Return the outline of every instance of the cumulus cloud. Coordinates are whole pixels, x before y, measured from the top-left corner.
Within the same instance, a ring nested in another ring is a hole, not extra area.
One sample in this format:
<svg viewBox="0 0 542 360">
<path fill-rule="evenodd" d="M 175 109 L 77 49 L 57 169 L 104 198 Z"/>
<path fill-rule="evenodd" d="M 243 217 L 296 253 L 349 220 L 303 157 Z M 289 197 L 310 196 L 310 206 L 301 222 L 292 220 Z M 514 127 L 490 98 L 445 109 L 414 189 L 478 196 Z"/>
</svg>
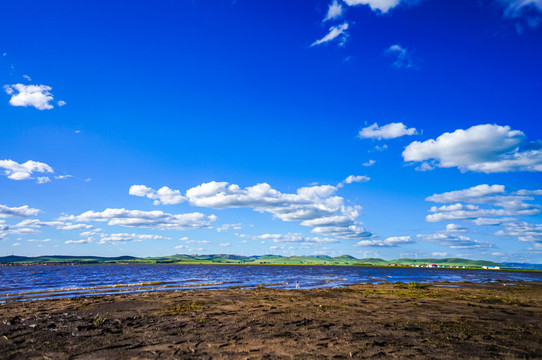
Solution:
<svg viewBox="0 0 542 360">
<path fill-rule="evenodd" d="M 130 242 L 140 242 L 143 240 L 158 240 L 169 239 L 159 235 L 146 234 L 124 233 L 113 233 L 111 234 L 101 234 L 101 237 L 97 243 L 98 244 L 116 244 Z"/>
<path fill-rule="evenodd" d="M 359 133 L 359 138 L 369 138 L 381 140 L 384 139 L 391 139 L 396 138 L 407 135 L 413 135 L 417 133 L 416 128 L 407 128 L 403 123 L 399 122 L 400 123 L 392 123 L 379 127 L 377 123 L 362 129 Z"/>
<path fill-rule="evenodd" d="M 129 194 L 135 196 L 146 197 L 150 199 L 155 199 L 154 204 L 159 205 L 160 203 L 165 204 L 178 204 L 185 201 L 187 199 L 181 195 L 179 190 L 173 190 L 168 187 L 164 186 L 158 190 L 155 190 L 144 185 L 132 185 L 129 190 Z"/>
<path fill-rule="evenodd" d="M 61 107 L 67 104 L 65 101 L 61 100 L 59 100 L 58 102 L 57 100 L 57 104 L 60 108 Z"/>
<path fill-rule="evenodd" d="M 338 18 L 343 14 L 343 8 L 341 4 L 336 0 L 333 0 L 329 5 L 327 14 L 323 21 L 325 22 L 326 21 Z"/>
<path fill-rule="evenodd" d="M 460 190 L 442 193 L 443 194 L 435 194 L 426 198 L 425 200 L 428 201 L 440 203 L 465 202 L 469 202 L 478 201 L 482 197 L 490 195 L 502 194 L 505 193 L 505 186 L 501 185 L 492 185 L 482 184 L 466 189 Z"/>
<path fill-rule="evenodd" d="M 371 10 L 378 11 L 382 13 L 386 13 L 390 10 L 399 5 L 401 0 L 344 0 L 345 3 L 350 6 L 366 5 L 370 6 Z"/>
<path fill-rule="evenodd" d="M 542 244 L 542 224 L 533 224 L 525 222 L 519 223 L 506 223 L 504 226 L 504 230 L 501 230 L 495 233 L 495 235 L 502 236 L 509 236 L 516 237 L 519 241 L 536 243 L 537 244 Z"/>
<path fill-rule="evenodd" d="M 541 212 L 540 206 L 528 203 L 534 199 L 529 196 L 525 196 L 508 194 L 503 185 L 492 185 L 482 184 L 466 189 L 437 194 L 427 197 L 425 201 L 430 201 L 440 203 L 457 203 L 438 207 L 434 206 L 429 210 L 434 213 L 427 216 L 426 221 L 431 222 L 435 222 L 447 220 L 467 219 L 472 220 L 478 225 L 484 225 L 497 224 L 499 220 L 490 218 L 510 216 L 535 215 Z M 489 206 L 489 208 L 481 208 L 477 205 L 472 204 L 481 204 Z M 528 190 L 521 190 L 517 192 L 528 192 Z"/>
<path fill-rule="evenodd" d="M 186 191 L 186 195 L 190 205 L 215 208 L 230 208 L 249 207 L 258 212 L 266 212 L 283 221 L 301 221 L 303 226 L 316 226 L 312 232 L 327 236 L 349 239 L 365 238 L 373 235 L 364 230 L 356 220 L 359 215 L 360 206 L 345 206 L 343 197 L 333 196 L 337 190 L 337 186 L 325 185 L 299 188 L 295 194 L 282 193 L 272 188 L 269 184 L 263 183 L 242 189 L 239 185 L 213 181 L 196 186 Z"/>
<path fill-rule="evenodd" d="M 513 130 L 508 126 L 503 126 L 488 124 L 474 126 L 466 130 L 459 129 L 451 133 L 445 133 L 439 136 L 436 140 L 432 139 L 422 142 L 416 141 L 408 145 L 402 153 L 405 162 L 420 162 L 426 164 L 426 168 L 441 167 L 445 168 L 456 167 L 463 171 L 468 171 L 489 173 L 526 171 L 537 172 L 542 171 L 542 150 L 536 146 L 532 149 L 522 147 L 525 142 L 525 134 L 518 130 Z"/>
<path fill-rule="evenodd" d="M 401 245 L 410 244 L 416 242 L 409 236 L 400 236 L 398 237 L 390 237 L 386 239 L 382 240 L 363 240 L 355 244 L 354 246 L 377 247 L 397 247 Z"/>
<path fill-rule="evenodd" d="M 351 175 L 337 185 L 337 188 L 341 188 L 345 185 L 343 184 L 350 184 L 355 183 L 366 182 L 370 181 L 370 177 L 366 176 L 355 175 Z"/>
<path fill-rule="evenodd" d="M 94 227 L 92 225 L 84 224 L 79 224 L 65 223 L 65 224 L 59 227 L 59 229 L 66 230 L 86 230 L 91 229 Z"/>
<path fill-rule="evenodd" d="M 369 161 L 362 164 L 363 166 L 368 167 L 369 167 L 375 164 L 376 162 L 376 161 L 371 159 L 370 161 L 369 159 Z"/>
<path fill-rule="evenodd" d="M 489 242 L 483 241 L 474 240 L 467 236 L 460 235 L 465 229 L 457 226 L 453 224 L 448 224 L 453 226 L 447 226 L 445 230 L 441 231 L 437 231 L 432 234 L 421 234 L 417 235 L 417 238 L 427 241 L 434 241 L 440 243 L 440 245 L 446 246 L 452 249 L 481 249 L 490 248 L 494 246 L 494 244 Z"/>
<path fill-rule="evenodd" d="M 407 49 L 398 44 L 392 45 L 384 51 L 386 55 L 391 56 L 395 59 L 393 66 L 399 69 L 404 68 L 408 69 L 412 69 L 416 67 L 413 57 Z"/>
<path fill-rule="evenodd" d="M 238 237 L 246 239 L 256 240 L 271 241 L 277 243 L 299 243 L 304 246 L 320 245 L 323 244 L 338 243 L 339 241 L 335 239 L 330 238 L 308 237 L 303 235 L 299 233 L 289 233 L 285 234 L 268 234 L 256 235 L 236 234 Z"/>
<path fill-rule="evenodd" d="M 0 160 L 0 168 L 4 169 L 4 173 L 9 179 L 16 180 L 21 180 L 32 179 L 33 173 L 54 173 L 53 169 L 47 164 L 30 160 L 24 163 L 20 164 L 12 160 Z M 38 183 L 42 183 L 47 181 L 42 178 L 38 178 Z M 45 179 L 49 180 L 49 178 L 45 177 Z"/>
<path fill-rule="evenodd" d="M 312 43 L 311 47 L 318 45 L 324 44 L 337 39 L 340 40 L 340 45 L 344 45 L 348 37 L 347 30 L 350 25 L 346 22 L 340 25 L 330 27 L 328 34 L 322 38 Z"/>
<path fill-rule="evenodd" d="M 344 181 L 344 183 L 349 184 L 357 182 L 366 182 L 370 180 L 370 178 L 366 176 L 361 176 L 349 175 Z"/>
<path fill-rule="evenodd" d="M 32 106 L 39 110 L 53 109 L 53 105 L 49 104 L 53 100 L 53 96 L 50 92 L 52 87 L 44 85 L 26 85 L 18 83 L 20 84 L 6 85 L 4 87 L 5 91 L 8 95 L 12 95 L 9 102 L 12 106 L 21 106 L 25 107 Z"/>
<path fill-rule="evenodd" d="M 88 222 L 93 221 L 106 222 L 112 226 L 116 225 L 130 227 L 154 228 L 163 229 L 172 229 L 183 230 L 208 228 L 212 222 L 216 220 L 216 216 L 212 215 L 208 216 L 197 212 L 184 214 L 171 214 L 160 211 L 147 211 L 109 208 L 101 212 L 88 211 L 78 216 L 71 215 L 61 217 L 60 220 L 67 221 Z"/>
<path fill-rule="evenodd" d="M 9 207 L 4 205 L 0 205 L 0 218 L 23 217 L 21 218 L 29 217 L 37 215 L 40 211 L 39 209 L 30 208 L 30 207 L 26 205 L 19 207 Z"/>
</svg>

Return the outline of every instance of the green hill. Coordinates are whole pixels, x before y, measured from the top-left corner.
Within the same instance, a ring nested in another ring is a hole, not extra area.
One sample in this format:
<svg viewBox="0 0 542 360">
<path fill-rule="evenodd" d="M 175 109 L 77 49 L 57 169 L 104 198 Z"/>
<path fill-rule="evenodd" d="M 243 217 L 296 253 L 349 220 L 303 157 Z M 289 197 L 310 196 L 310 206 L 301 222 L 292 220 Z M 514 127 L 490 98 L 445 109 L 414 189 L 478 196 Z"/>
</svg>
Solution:
<svg viewBox="0 0 542 360">
<path fill-rule="evenodd" d="M 480 268 L 484 266 L 493 267 L 501 265 L 490 261 L 450 258 L 439 259 L 435 258 L 415 259 L 396 259 L 387 261 L 379 258 L 372 258 L 358 259 L 349 255 L 343 255 L 335 257 L 325 255 L 309 256 L 283 256 L 277 255 L 245 256 L 229 254 L 193 255 L 178 254 L 170 256 L 139 258 L 129 256 L 111 257 L 79 256 L 68 256 L 62 255 L 30 257 L 12 255 L 0 258 L 0 264 L 49 264 L 53 263 L 82 264 L 116 264 L 123 263 L 146 264 L 241 264 L 264 265 L 344 265 L 348 266 L 355 265 L 376 266 L 397 265 L 412 266 L 428 264 L 434 264 L 440 266 L 454 266 L 474 268 Z"/>
</svg>

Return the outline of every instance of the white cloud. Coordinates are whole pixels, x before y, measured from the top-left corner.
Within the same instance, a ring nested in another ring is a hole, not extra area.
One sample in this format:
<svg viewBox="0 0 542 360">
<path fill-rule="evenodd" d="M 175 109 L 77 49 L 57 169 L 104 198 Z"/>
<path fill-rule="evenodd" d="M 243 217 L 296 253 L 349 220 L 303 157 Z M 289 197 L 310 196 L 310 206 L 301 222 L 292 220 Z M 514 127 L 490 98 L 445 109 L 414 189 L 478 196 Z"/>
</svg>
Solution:
<svg viewBox="0 0 542 360">
<path fill-rule="evenodd" d="M 91 237 L 90 237 L 86 239 L 75 240 L 71 240 L 65 241 L 65 244 L 88 244 L 93 242 L 95 240 Z"/>
<path fill-rule="evenodd" d="M 163 229 L 172 229 L 183 230 L 208 228 L 212 222 L 216 220 L 215 215 L 206 216 L 198 212 L 183 214 L 170 214 L 159 211 L 145 211 L 108 208 L 102 212 L 89 211 L 77 216 L 72 215 L 61 217 L 60 220 L 65 220 L 81 222 L 86 222 L 95 221 L 106 222 L 112 226 L 116 225 L 130 227 L 154 228 Z"/>
<path fill-rule="evenodd" d="M 30 208 L 30 207 L 26 205 L 19 207 L 9 207 L 4 205 L 0 205 L 0 218 L 17 217 L 23 217 L 23 218 L 37 215 L 40 211 L 39 209 Z"/>
<path fill-rule="evenodd" d="M 465 219 L 473 220 L 478 225 L 492 225 L 500 223 L 498 219 L 486 219 L 493 217 L 532 215 L 540 213 L 540 207 L 526 202 L 534 199 L 528 196 L 514 195 L 508 195 L 503 185 L 491 185 L 483 184 L 466 189 L 437 194 L 427 197 L 426 201 L 445 203 L 458 202 L 454 204 L 438 207 L 432 206 L 430 211 L 436 213 L 427 216 L 425 221 L 434 222 L 446 220 Z M 484 204 L 492 208 L 481 208 L 474 204 Z M 471 204 L 463 204 L 459 202 L 469 203 Z"/>
<path fill-rule="evenodd" d="M 370 160 L 367 162 L 362 164 L 363 166 L 368 167 L 369 167 L 375 164 L 377 162 L 374 160 Z"/>
<path fill-rule="evenodd" d="M 433 251 L 432 256 L 443 257 L 445 257 L 449 254 L 446 252 L 434 252 Z"/>
<path fill-rule="evenodd" d="M 262 244 L 266 241 L 271 241 L 277 243 L 299 243 L 304 246 L 311 246 L 325 244 L 336 243 L 340 242 L 338 240 L 330 238 L 308 237 L 303 235 L 299 233 L 289 233 L 285 234 L 267 234 L 257 235 L 235 234 L 241 238 L 255 240 L 263 240 Z"/>
<path fill-rule="evenodd" d="M 340 25 L 330 27 L 328 34 L 322 38 L 312 43 L 310 47 L 322 44 L 332 41 L 336 39 L 340 39 L 340 45 L 344 45 L 348 36 L 346 31 L 350 25 L 346 22 Z"/>
<path fill-rule="evenodd" d="M 401 245 L 410 244 L 415 242 L 410 236 L 400 236 L 398 237 L 390 237 L 384 240 L 363 240 L 355 244 L 354 246 L 380 247 L 397 247 Z"/>
<path fill-rule="evenodd" d="M 94 227 L 92 225 L 84 224 L 77 224 L 67 223 L 62 226 L 59 227 L 59 229 L 66 230 L 86 230 L 91 229 Z"/>
<path fill-rule="evenodd" d="M 101 234 L 101 237 L 97 244 L 115 244 L 129 242 L 139 242 L 143 240 L 163 240 L 168 238 L 158 235 L 147 234 L 123 233 L 115 233 L 111 234 Z"/>
<path fill-rule="evenodd" d="M 230 243 L 220 243 L 219 246 L 222 247 L 230 247 L 231 246 Z"/>
<path fill-rule="evenodd" d="M 537 196 L 542 195 L 542 190 L 519 190 L 515 193 L 518 195 L 528 196 L 529 195 L 535 195 Z"/>
<path fill-rule="evenodd" d="M 58 102 L 57 100 L 57 104 L 60 108 L 61 107 L 67 104 L 65 101 L 61 100 L 59 100 Z"/>
<path fill-rule="evenodd" d="M 468 171 L 489 173 L 504 172 L 527 171 L 537 172 L 542 170 L 542 151 L 537 145 L 527 149 L 521 148 L 525 141 L 525 136 L 523 132 L 517 130 L 513 130 L 508 126 L 486 124 L 474 126 L 466 130 L 459 129 L 451 133 L 444 133 L 435 140 L 431 139 L 423 142 L 416 141 L 408 145 L 402 154 L 405 162 L 424 162 L 431 159 L 430 166 L 447 168 L 457 167 L 462 171 Z"/>
<path fill-rule="evenodd" d="M 393 62 L 393 66 L 399 69 L 401 68 L 412 69 L 416 67 L 414 60 L 408 50 L 398 44 L 395 44 L 386 49 L 385 50 L 385 54 L 395 57 L 395 61 Z"/>
<path fill-rule="evenodd" d="M 362 237 L 368 237 L 372 235 L 364 230 L 356 220 L 359 215 L 360 206 L 345 206 L 343 197 L 332 196 L 337 190 L 336 186 L 326 185 L 299 188 L 296 194 L 281 193 L 265 183 L 260 184 L 242 189 L 237 185 L 214 181 L 196 186 L 186 191 L 186 195 L 191 205 L 215 208 L 229 208 L 250 207 L 259 212 L 266 212 L 283 221 L 302 221 L 301 226 L 315 226 L 313 222 L 319 219 L 323 222 L 311 231 L 313 232 L 332 237 L 356 239 Z"/>
<path fill-rule="evenodd" d="M 487 226 L 500 225 L 505 222 L 515 221 L 517 219 L 513 218 L 478 218 L 473 220 L 474 223 L 479 226 L 483 226 L 483 225 Z"/>
<path fill-rule="evenodd" d="M 52 240 L 49 238 L 45 239 L 30 239 L 26 240 L 29 242 L 49 242 Z"/>
<path fill-rule="evenodd" d="M 365 5 L 369 5 L 372 10 L 374 11 L 378 10 L 382 13 L 387 13 L 391 9 L 399 5 L 400 0 L 344 0 L 344 2 L 350 6 Z"/>
<path fill-rule="evenodd" d="M 366 182 L 370 181 L 370 177 L 367 176 L 351 175 L 344 180 L 340 182 L 337 186 L 337 188 L 341 188 L 344 187 L 344 184 L 350 184 L 355 183 Z"/>
<path fill-rule="evenodd" d="M 60 175 L 58 176 L 54 176 L 55 179 L 66 179 L 74 177 L 71 175 Z"/>
<path fill-rule="evenodd" d="M 38 177 L 36 182 L 39 184 L 41 184 L 51 182 L 50 178 L 48 177 Z"/>
<path fill-rule="evenodd" d="M 333 0 L 329 5 L 328 11 L 325 18 L 324 17 L 324 22 L 329 20 L 338 18 L 342 15 L 343 11 L 343 7 L 342 6 L 337 0 Z"/>
<path fill-rule="evenodd" d="M 56 227 L 64 225 L 64 223 L 60 221 L 43 221 L 36 219 L 26 219 L 28 220 L 23 220 L 13 226 L 15 227 L 34 227 L 38 228 L 47 227 Z"/>
<path fill-rule="evenodd" d="M 504 226 L 504 230 L 501 230 L 495 233 L 495 235 L 502 236 L 510 236 L 517 237 L 519 241 L 528 242 L 538 243 L 542 243 L 542 224 L 532 224 L 525 222 L 519 223 L 506 223 Z"/>
<path fill-rule="evenodd" d="M 365 182 L 370 181 L 370 178 L 366 176 L 361 176 L 349 175 L 344 181 L 344 183 L 349 184 L 357 182 Z"/>
<path fill-rule="evenodd" d="M 47 164 L 30 160 L 24 163 L 20 164 L 12 160 L 0 160 L 0 168 L 5 169 L 4 173 L 9 179 L 16 180 L 21 180 L 32 179 L 33 172 L 44 173 L 54 173 L 53 169 Z M 38 183 L 40 183 L 41 178 L 38 178 Z M 42 182 L 47 182 L 46 180 L 42 180 Z M 46 176 L 45 179 L 50 180 Z"/>
<path fill-rule="evenodd" d="M 465 202 L 472 202 L 477 200 L 478 198 L 490 195 L 501 194 L 505 194 L 505 186 L 501 185 L 492 185 L 482 184 L 467 189 L 447 192 L 440 194 L 435 194 L 426 198 L 425 200 L 428 201 L 440 203 Z"/>
<path fill-rule="evenodd" d="M 32 81 L 31 77 L 27 75 L 23 75 L 22 77 L 26 80 L 28 81 Z"/>
<path fill-rule="evenodd" d="M 216 228 L 217 232 L 225 232 L 231 229 L 235 230 L 239 230 L 242 228 L 242 224 L 241 223 L 238 223 L 234 224 L 224 224 Z"/>
<path fill-rule="evenodd" d="M 181 195 L 179 190 L 173 190 L 165 186 L 161 188 L 157 191 L 144 185 L 132 185 L 129 190 L 129 194 L 135 196 L 146 197 L 150 199 L 155 199 L 154 204 L 159 205 L 160 203 L 165 204 L 178 204 L 185 201 L 187 199 Z"/>
<path fill-rule="evenodd" d="M 451 220 L 474 220 L 480 218 L 488 217 L 509 216 L 534 215 L 540 213 L 540 209 L 536 208 L 530 208 L 532 209 L 520 210 L 490 209 L 462 210 L 456 210 L 443 212 L 439 212 L 432 214 L 426 216 L 426 222 L 437 222 Z"/>
<path fill-rule="evenodd" d="M 467 230 L 466 228 L 460 225 L 451 223 L 446 225 L 446 232 L 463 232 Z"/>
<path fill-rule="evenodd" d="M 399 122 L 400 123 L 392 123 L 379 127 L 377 123 L 362 129 L 359 133 L 359 138 L 371 138 L 380 140 L 385 139 L 391 139 L 400 137 L 406 135 L 412 135 L 417 134 L 416 128 L 407 128 L 403 123 Z"/>
<path fill-rule="evenodd" d="M 21 106 L 25 107 L 30 106 L 34 107 L 39 110 L 53 109 L 53 105 L 49 103 L 54 99 L 51 93 L 52 87 L 44 85 L 25 85 L 18 83 L 20 84 L 7 85 L 3 86 L 7 94 L 12 96 L 9 102 L 12 106 Z"/>
<path fill-rule="evenodd" d="M 417 238 L 427 241 L 435 241 L 440 243 L 441 245 L 446 246 L 452 249 L 481 249 L 490 248 L 494 246 L 494 244 L 489 242 L 483 241 L 473 240 L 469 237 L 457 234 L 457 232 L 445 230 L 446 231 L 438 231 L 432 234 L 427 235 L 423 234 L 417 235 Z"/>
</svg>

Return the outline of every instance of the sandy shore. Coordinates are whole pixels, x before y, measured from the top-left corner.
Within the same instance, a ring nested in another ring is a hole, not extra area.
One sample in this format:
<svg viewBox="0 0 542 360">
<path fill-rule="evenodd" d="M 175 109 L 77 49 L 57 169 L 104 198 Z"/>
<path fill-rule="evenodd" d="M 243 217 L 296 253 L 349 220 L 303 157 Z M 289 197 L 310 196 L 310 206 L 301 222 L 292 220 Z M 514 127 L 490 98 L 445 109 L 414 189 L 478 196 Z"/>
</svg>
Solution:
<svg viewBox="0 0 542 360">
<path fill-rule="evenodd" d="M 231 289 L 216 291 L 157 292 L 136 294 L 5 303 L 0 305 L 0 359 L 133 359 L 146 358 L 250 359 L 385 358 L 481 359 L 492 358 L 542 358 L 542 283 L 518 283 L 512 286 L 499 284 L 463 284 L 459 287 L 431 286 L 423 288 L 391 284 L 350 286 L 345 288 L 305 290 L 249 289 Z"/>
</svg>

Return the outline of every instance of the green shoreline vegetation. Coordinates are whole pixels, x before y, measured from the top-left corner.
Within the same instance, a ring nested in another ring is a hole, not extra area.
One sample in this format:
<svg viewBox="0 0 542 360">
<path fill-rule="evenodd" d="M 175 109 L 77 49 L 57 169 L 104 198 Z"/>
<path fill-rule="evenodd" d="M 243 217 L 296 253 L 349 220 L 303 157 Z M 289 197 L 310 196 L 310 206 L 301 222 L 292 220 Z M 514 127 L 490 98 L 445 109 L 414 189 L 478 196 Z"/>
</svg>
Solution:
<svg viewBox="0 0 542 360">
<path fill-rule="evenodd" d="M 386 260 L 378 258 L 370 258 L 358 259 L 349 255 L 344 255 L 335 257 L 325 256 L 281 256 L 277 255 L 245 256 L 224 254 L 202 255 L 188 255 L 178 254 L 173 256 L 141 258 L 128 256 L 114 257 L 74 256 L 40 256 L 36 257 L 12 256 L 0 257 L 0 266 L 21 265 L 41 265 L 64 264 L 82 265 L 89 264 L 116 264 L 120 265 L 131 264 L 195 264 L 199 265 L 214 264 L 237 265 L 317 265 L 340 266 L 393 266 L 458 268 L 481 269 L 501 269 L 512 268 L 505 265 L 489 261 L 457 258 L 435 258 L 413 259 L 406 258 L 402 259 Z M 514 266 L 515 269 L 521 270 L 522 266 Z"/>
</svg>

